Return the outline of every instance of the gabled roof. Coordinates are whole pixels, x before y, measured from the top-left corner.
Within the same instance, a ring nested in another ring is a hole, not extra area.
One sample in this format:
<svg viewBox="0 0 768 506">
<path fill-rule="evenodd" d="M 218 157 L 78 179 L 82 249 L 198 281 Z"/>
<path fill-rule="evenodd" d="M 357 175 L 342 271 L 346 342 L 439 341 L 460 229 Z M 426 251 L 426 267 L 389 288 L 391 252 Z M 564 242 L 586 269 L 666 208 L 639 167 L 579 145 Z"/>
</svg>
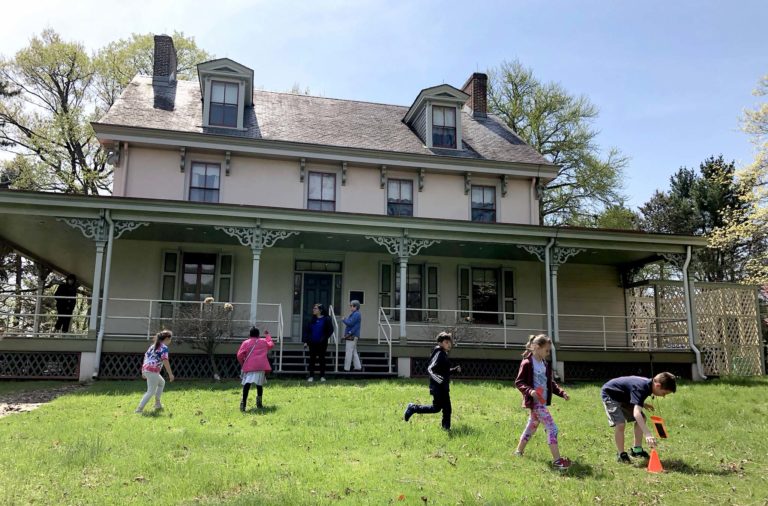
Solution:
<svg viewBox="0 0 768 506">
<path fill-rule="evenodd" d="M 252 99 L 254 71 L 243 65 L 228 58 L 218 58 L 220 59 L 211 60 L 197 65 L 199 82 L 201 91 L 203 88 L 203 79 L 209 75 L 215 77 L 233 77 L 245 79 L 246 84 L 245 94 L 246 100 L 245 105 L 249 106 L 253 105 Z"/>
<path fill-rule="evenodd" d="M 177 81 L 175 86 L 153 87 L 151 77 L 136 76 L 108 112 L 95 126 L 99 124 L 205 134 L 209 133 L 257 140 L 261 139 L 346 148 L 355 148 L 406 154 L 485 160 L 508 163 L 540 165 L 551 171 L 554 166 L 513 132 L 498 118 L 490 114 L 485 118 L 475 118 L 462 111 L 462 149 L 451 150 L 427 148 L 412 129 L 402 120 L 410 108 L 402 106 L 253 90 L 253 106 L 245 109 L 244 130 L 203 127 L 200 85 L 193 81 Z M 155 107 L 156 103 L 166 103 L 169 107 Z"/>
<path fill-rule="evenodd" d="M 465 103 L 470 96 L 462 91 L 450 85 L 444 84 L 424 89 L 420 92 L 414 102 L 408 110 L 403 120 L 406 123 L 410 123 L 412 118 L 420 109 L 423 103 L 428 99 L 437 100 L 441 100 L 455 103 L 460 106 Z"/>
</svg>

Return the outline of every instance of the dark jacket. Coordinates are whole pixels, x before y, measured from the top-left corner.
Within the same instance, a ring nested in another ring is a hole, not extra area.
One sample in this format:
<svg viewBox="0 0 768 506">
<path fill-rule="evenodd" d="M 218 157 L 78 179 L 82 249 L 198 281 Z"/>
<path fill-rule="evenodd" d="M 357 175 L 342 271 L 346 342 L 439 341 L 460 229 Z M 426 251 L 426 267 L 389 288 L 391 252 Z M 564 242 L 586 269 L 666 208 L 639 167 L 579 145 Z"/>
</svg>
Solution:
<svg viewBox="0 0 768 506">
<path fill-rule="evenodd" d="M 521 363 L 517 377 L 514 384 L 523 396 L 523 407 L 530 409 L 534 407 L 535 401 L 533 395 L 535 394 L 534 385 L 534 373 L 531 353 L 527 353 Z M 547 393 L 546 406 L 551 405 L 552 395 L 553 394 L 563 397 L 565 392 L 553 379 L 551 362 L 545 361 L 547 384 Z"/>
<path fill-rule="evenodd" d="M 323 330 L 323 341 L 319 344 L 327 344 L 334 331 L 333 324 L 329 316 L 323 316 L 324 323 Z M 302 339 L 304 343 L 312 343 L 312 327 L 318 318 L 313 315 L 309 323 L 305 327 Z"/>
<path fill-rule="evenodd" d="M 55 297 L 76 297 L 78 288 L 77 283 L 69 284 L 65 281 L 57 286 L 55 292 Z M 62 313 L 71 314 L 75 307 L 77 301 L 73 298 L 58 298 L 55 300 L 56 304 L 57 312 Z"/>
<path fill-rule="evenodd" d="M 427 367 L 427 371 L 430 378 L 430 392 L 438 391 L 443 392 L 449 391 L 449 387 L 451 370 L 451 364 L 447 353 L 440 346 L 436 346 L 433 350 Z"/>
</svg>

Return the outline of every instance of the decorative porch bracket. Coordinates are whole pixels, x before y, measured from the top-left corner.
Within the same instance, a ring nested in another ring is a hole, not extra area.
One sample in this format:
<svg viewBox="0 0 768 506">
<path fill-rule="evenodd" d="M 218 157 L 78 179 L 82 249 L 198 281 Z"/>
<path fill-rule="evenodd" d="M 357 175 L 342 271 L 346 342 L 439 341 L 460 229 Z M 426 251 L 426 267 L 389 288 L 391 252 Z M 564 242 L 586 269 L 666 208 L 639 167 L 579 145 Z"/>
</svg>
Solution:
<svg viewBox="0 0 768 506">
<path fill-rule="evenodd" d="M 259 273 L 260 267 L 260 258 L 262 250 L 273 246 L 278 240 L 282 240 L 294 235 L 298 235 L 299 232 L 293 231 L 266 229 L 262 228 L 260 223 L 253 227 L 238 227 L 216 226 L 214 228 L 238 240 L 242 246 L 251 247 L 252 255 L 252 276 L 250 318 L 252 324 L 256 325 L 257 315 Z"/>
<path fill-rule="evenodd" d="M 377 244 L 385 247 L 390 254 L 398 258 L 400 270 L 400 304 L 399 308 L 400 322 L 400 335 L 401 339 L 406 339 L 406 306 L 407 264 L 409 257 L 417 255 L 423 249 L 442 242 L 438 240 L 422 239 L 413 239 L 408 237 L 408 231 L 404 229 L 402 233 L 401 237 L 383 236 L 364 236 Z"/>
<path fill-rule="evenodd" d="M 139 228 L 143 226 L 148 226 L 151 224 L 148 222 L 141 222 L 122 220 L 114 221 L 115 230 L 115 234 L 114 239 L 120 239 L 125 232 L 130 232 Z"/>
</svg>

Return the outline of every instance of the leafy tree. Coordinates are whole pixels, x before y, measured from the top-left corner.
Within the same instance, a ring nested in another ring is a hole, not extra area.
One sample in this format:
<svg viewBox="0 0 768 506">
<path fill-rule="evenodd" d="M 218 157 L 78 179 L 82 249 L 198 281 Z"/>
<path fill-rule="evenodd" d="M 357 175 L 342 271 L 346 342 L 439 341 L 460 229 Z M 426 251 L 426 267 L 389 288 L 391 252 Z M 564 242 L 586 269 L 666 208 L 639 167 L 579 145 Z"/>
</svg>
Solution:
<svg viewBox="0 0 768 506">
<path fill-rule="evenodd" d="M 657 191 L 649 201 L 640 208 L 642 228 L 650 232 L 689 235 L 709 236 L 717 229 L 725 224 L 729 210 L 743 209 L 743 204 L 740 199 L 741 189 L 736 178 L 735 162 L 726 163 L 722 156 L 710 157 L 700 164 L 699 174 L 688 168 L 682 167 L 670 179 L 670 189 L 666 192 Z M 727 247 L 713 248 L 697 252 L 694 269 L 697 278 L 704 281 L 737 281 L 742 278 L 744 265 L 747 260 L 747 252 L 744 244 L 733 244 Z"/>
<path fill-rule="evenodd" d="M 491 111 L 499 117 L 526 142 L 560 168 L 557 177 L 547 185 L 539 202 L 539 212 L 542 223 L 554 224 L 583 222 L 584 218 L 599 215 L 604 209 L 622 203 L 622 173 L 628 161 L 617 149 L 610 149 L 603 157 L 596 142 L 597 132 L 591 125 L 598 115 L 597 107 L 586 97 L 570 95 L 560 84 L 540 82 L 530 70 L 517 61 L 502 63 L 499 68 L 489 70 L 489 106 Z"/>
<path fill-rule="evenodd" d="M 117 40 L 108 44 L 97 52 L 93 59 L 96 72 L 95 87 L 95 93 L 100 105 L 107 109 L 114 103 L 128 84 L 136 74 L 151 75 L 153 71 L 154 43 L 154 34 L 132 34 L 129 38 Z M 197 77 L 196 65 L 202 62 L 213 59 L 212 55 L 197 46 L 193 37 L 186 37 L 183 32 L 174 32 L 172 37 L 177 54 L 177 79 L 193 79 Z"/>
<path fill-rule="evenodd" d="M 636 212 L 628 208 L 622 203 L 618 204 L 610 205 L 605 208 L 600 214 L 592 216 L 583 216 L 573 219 L 571 223 L 572 225 L 585 227 L 618 230 L 635 230 L 639 229 L 640 217 Z"/>
<path fill-rule="evenodd" d="M 768 101 L 764 100 L 750 110 L 746 110 L 743 119 L 743 130 L 751 136 L 756 149 L 756 154 L 753 163 L 737 172 L 739 191 L 739 205 L 729 207 L 725 212 L 725 221 L 715 229 L 711 239 L 711 246 L 722 249 L 740 248 L 745 251 L 742 280 L 748 283 L 768 286 L 768 212 Z M 754 94 L 759 97 L 768 97 L 768 74 L 760 82 Z"/>
</svg>

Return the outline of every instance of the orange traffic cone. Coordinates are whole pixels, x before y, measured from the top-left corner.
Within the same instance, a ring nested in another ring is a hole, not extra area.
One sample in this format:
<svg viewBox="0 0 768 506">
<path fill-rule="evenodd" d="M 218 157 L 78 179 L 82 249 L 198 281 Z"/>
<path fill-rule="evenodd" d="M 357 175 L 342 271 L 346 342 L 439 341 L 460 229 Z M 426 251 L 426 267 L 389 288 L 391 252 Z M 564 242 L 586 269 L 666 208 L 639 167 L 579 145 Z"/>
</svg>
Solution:
<svg viewBox="0 0 768 506">
<path fill-rule="evenodd" d="M 660 473 L 664 471 L 663 467 L 660 461 L 657 451 L 653 448 L 651 451 L 650 459 L 648 464 L 647 471 L 651 473 Z"/>
</svg>

